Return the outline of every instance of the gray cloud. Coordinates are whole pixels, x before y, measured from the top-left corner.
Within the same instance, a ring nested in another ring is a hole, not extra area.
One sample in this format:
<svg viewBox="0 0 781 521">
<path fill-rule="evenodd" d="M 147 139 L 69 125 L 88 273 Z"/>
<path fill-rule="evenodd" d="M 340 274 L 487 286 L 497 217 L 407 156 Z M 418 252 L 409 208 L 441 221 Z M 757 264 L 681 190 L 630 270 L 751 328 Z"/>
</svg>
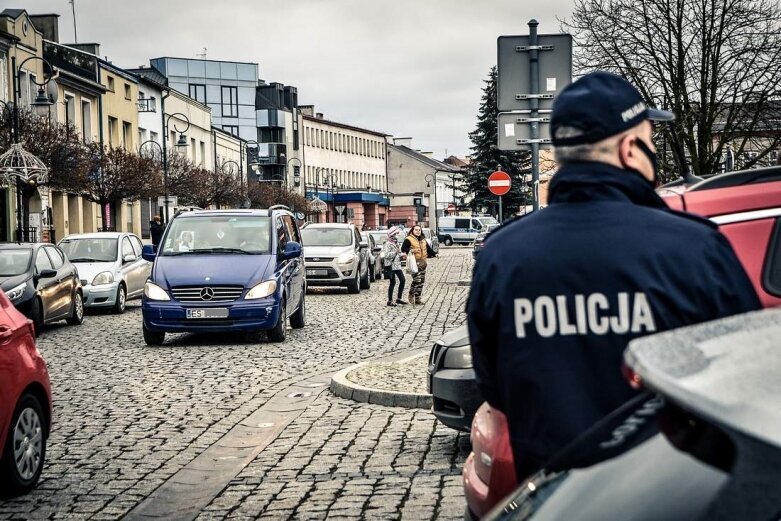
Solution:
<svg viewBox="0 0 781 521">
<path fill-rule="evenodd" d="M 558 32 L 558 18 L 569 15 L 572 0 L 551 0 L 541 3 L 512 0 L 398 0 L 381 2 L 374 0 L 138 0 L 130 3 L 111 0 L 76 0 L 79 41 L 100 42 L 102 54 L 119 66 L 136 67 L 157 56 L 195 57 L 206 46 L 208 58 L 260 63 L 261 79 L 298 86 L 300 103 L 314 104 L 328 118 L 400 136 L 411 136 L 415 147 L 437 154 L 469 154 L 468 132 L 474 128 L 484 78 L 496 59 L 496 37 L 502 34 L 526 34 L 529 17 L 540 20 L 540 32 Z M 28 5 L 10 5 L 34 13 L 59 12 L 61 41 L 73 41 L 72 14 L 67 0 L 35 0 Z"/>
</svg>

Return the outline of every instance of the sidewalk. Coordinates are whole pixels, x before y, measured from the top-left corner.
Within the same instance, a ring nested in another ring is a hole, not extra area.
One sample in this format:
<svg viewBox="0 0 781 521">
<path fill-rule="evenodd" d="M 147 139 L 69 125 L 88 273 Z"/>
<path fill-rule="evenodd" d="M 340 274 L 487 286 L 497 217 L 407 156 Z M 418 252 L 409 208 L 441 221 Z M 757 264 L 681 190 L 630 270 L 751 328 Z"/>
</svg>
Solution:
<svg viewBox="0 0 781 521">
<path fill-rule="evenodd" d="M 412 408 L 431 409 L 432 399 L 427 389 L 428 383 L 428 357 L 430 350 L 426 348 L 399 356 L 356 364 L 341 371 L 332 377 L 330 389 L 334 395 L 355 401 L 379 405 Z"/>
</svg>

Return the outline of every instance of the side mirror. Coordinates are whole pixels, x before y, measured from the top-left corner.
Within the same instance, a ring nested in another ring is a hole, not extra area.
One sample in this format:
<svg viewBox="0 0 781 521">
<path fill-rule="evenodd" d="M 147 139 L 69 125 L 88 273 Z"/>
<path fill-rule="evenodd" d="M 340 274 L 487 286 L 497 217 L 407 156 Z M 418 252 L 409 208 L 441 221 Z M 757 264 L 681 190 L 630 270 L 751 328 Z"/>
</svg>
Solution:
<svg viewBox="0 0 781 521">
<path fill-rule="evenodd" d="M 368 243 L 364 241 L 360 241 L 359 244 L 359 248 L 362 249 L 368 249 Z"/>
<path fill-rule="evenodd" d="M 294 241 L 290 241 L 286 243 L 286 244 L 282 254 L 283 259 L 288 260 L 301 257 L 302 253 L 302 248 L 300 243 Z"/>
<path fill-rule="evenodd" d="M 382 248 L 380 247 L 376 247 L 372 249 L 373 253 L 378 253 L 382 251 Z"/>
<path fill-rule="evenodd" d="M 156 255 L 156 251 L 157 249 L 155 245 L 144 245 L 142 251 L 142 258 L 147 261 L 154 262 Z"/>
<path fill-rule="evenodd" d="M 138 258 L 134 255 L 132 254 L 128 254 L 123 257 L 123 263 L 128 263 L 133 262 Z"/>
<path fill-rule="evenodd" d="M 53 278 L 57 276 L 57 271 L 52 269 L 45 269 L 41 271 L 40 271 L 38 275 L 39 280 L 40 279 L 49 278 Z"/>
</svg>

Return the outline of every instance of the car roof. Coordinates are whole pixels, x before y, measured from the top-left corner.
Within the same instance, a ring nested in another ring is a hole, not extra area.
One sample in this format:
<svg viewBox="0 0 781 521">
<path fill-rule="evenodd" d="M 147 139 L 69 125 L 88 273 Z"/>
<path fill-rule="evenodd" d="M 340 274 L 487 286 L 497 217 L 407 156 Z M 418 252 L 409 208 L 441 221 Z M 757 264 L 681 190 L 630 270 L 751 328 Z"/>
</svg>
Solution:
<svg viewBox="0 0 781 521">
<path fill-rule="evenodd" d="M 657 391 L 686 409 L 707 420 L 777 447 L 781 447 L 781 380 L 778 375 L 781 370 L 781 352 L 778 348 L 778 340 L 781 336 L 781 308 L 776 308 L 731 317 L 637 339 L 631 342 L 625 354 L 625 361 L 647 387 Z"/>
<path fill-rule="evenodd" d="M 92 232 L 94 233 L 70 234 L 63 238 L 63 240 L 70 239 L 88 239 L 111 238 L 119 238 L 125 235 L 135 235 L 130 232 Z"/>
<path fill-rule="evenodd" d="M 56 245 L 49 243 L 28 243 L 30 242 L 16 243 L 11 242 L 7 243 L 0 243 L 0 249 L 25 249 L 29 248 L 31 249 L 36 247 L 45 245 L 54 246 Z"/>
<path fill-rule="evenodd" d="M 223 210 L 196 210 L 183 212 L 176 216 L 177 219 L 184 218 L 189 218 L 212 215 L 219 216 L 269 216 L 274 212 L 278 212 L 289 213 L 289 212 L 282 210 L 250 209 L 227 209 Z"/>
<path fill-rule="evenodd" d="M 342 229 L 354 227 L 354 225 L 349 223 L 310 223 L 306 228 L 331 228 Z"/>
</svg>

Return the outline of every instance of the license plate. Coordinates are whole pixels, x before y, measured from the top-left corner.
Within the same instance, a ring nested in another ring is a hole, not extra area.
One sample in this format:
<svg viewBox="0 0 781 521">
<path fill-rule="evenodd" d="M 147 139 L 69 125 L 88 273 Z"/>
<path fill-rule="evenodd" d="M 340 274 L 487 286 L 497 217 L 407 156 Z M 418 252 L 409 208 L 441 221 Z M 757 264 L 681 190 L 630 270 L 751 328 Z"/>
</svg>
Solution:
<svg viewBox="0 0 781 521">
<path fill-rule="evenodd" d="M 186 311 L 186 319 L 206 319 L 227 318 L 229 314 L 228 308 L 195 308 L 197 309 L 188 308 Z"/>
<path fill-rule="evenodd" d="M 306 271 L 306 275 L 309 276 L 326 276 L 328 272 L 327 270 L 311 269 L 307 269 Z"/>
</svg>

